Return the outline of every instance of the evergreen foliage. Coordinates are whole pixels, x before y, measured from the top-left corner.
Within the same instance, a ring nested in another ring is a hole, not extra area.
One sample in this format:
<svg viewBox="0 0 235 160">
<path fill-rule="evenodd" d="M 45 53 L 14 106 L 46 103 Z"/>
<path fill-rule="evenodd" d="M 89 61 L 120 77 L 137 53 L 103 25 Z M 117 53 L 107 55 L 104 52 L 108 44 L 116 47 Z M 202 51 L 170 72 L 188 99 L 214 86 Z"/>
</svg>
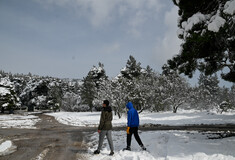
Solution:
<svg viewBox="0 0 235 160">
<path fill-rule="evenodd" d="M 167 62 L 169 69 L 179 70 L 178 71 L 192 78 L 194 71 L 198 69 L 206 75 L 211 75 L 221 70 L 222 72 L 221 76 L 225 81 L 235 82 L 235 22 L 234 18 L 235 14 L 235 11 L 232 12 L 227 10 L 232 1 L 228 0 L 209 0 L 173 0 L 174 4 L 180 8 L 178 13 L 180 17 L 178 23 L 179 30 L 178 33 L 179 38 L 183 40 L 181 47 L 180 53 Z"/>
</svg>

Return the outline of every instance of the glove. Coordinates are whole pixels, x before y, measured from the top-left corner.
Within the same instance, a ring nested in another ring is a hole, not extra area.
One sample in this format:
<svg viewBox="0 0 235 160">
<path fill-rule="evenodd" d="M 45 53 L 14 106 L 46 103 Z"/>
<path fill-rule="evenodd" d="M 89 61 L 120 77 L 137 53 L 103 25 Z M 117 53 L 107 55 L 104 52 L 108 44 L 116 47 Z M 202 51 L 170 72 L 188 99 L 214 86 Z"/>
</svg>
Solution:
<svg viewBox="0 0 235 160">
<path fill-rule="evenodd" d="M 130 135 L 130 130 L 129 132 L 130 128 L 131 127 L 127 127 L 126 131 L 128 135 L 129 133 Z"/>
</svg>

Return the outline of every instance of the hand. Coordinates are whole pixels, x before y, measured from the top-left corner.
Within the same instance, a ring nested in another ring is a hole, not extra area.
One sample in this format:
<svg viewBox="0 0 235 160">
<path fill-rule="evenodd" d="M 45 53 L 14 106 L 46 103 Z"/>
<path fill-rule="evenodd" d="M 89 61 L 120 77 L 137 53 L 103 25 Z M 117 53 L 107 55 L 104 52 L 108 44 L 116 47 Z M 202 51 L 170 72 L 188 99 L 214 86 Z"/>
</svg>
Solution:
<svg viewBox="0 0 235 160">
<path fill-rule="evenodd" d="M 126 131 L 128 135 L 129 133 L 130 135 L 130 130 L 129 132 L 130 128 L 131 127 L 127 127 Z"/>
<path fill-rule="evenodd" d="M 100 131 L 102 130 L 98 130 L 98 133 L 102 132 Z"/>
</svg>

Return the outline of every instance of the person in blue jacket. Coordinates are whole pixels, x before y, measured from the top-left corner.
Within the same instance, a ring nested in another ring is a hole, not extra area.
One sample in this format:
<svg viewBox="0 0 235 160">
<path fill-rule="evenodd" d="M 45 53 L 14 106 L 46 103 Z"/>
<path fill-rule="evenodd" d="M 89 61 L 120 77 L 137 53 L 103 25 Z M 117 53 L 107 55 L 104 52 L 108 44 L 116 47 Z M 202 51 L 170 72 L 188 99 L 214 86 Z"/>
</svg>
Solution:
<svg viewBox="0 0 235 160">
<path fill-rule="evenodd" d="M 138 112 L 137 111 L 133 106 L 132 102 L 128 102 L 126 106 L 129 111 L 126 113 L 128 114 L 127 121 L 127 147 L 122 150 L 129 150 L 130 152 L 131 148 L 131 139 L 133 133 L 136 140 L 140 146 L 143 150 L 147 150 L 146 149 L 143 144 L 138 134 L 139 120 Z"/>
</svg>

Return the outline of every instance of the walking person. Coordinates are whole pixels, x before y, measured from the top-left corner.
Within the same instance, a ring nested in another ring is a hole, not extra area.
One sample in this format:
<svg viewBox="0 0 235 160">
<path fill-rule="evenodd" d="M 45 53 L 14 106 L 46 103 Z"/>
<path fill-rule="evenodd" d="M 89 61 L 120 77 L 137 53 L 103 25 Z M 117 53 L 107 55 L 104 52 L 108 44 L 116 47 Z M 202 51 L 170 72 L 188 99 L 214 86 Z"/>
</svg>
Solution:
<svg viewBox="0 0 235 160">
<path fill-rule="evenodd" d="M 138 134 L 139 120 L 139 118 L 137 110 L 134 108 L 132 103 L 130 102 L 128 102 L 126 106 L 129 111 L 126 113 L 128 114 L 127 121 L 128 119 L 127 124 L 127 147 L 122 150 L 129 150 L 130 152 L 131 148 L 131 142 L 132 134 L 134 134 L 134 136 L 139 145 L 142 149 L 142 150 L 146 150 L 146 149 L 143 144 Z"/>
<path fill-rule="evenodd" d="M 98 128 L 99 138 L 99 142 L 97 150 L 94 151 L 94 154 L 99 154 L 103 144 L 104 139 L 105 135 L 107 137 L 110 149 L 111 150 L 109 155 L 113 155 L 114 154 L 114 150 L 112 138 L 112 118 L 113 120 L 112 110 L 110 106 L 109 107 L 109 102 L 108 100 L 104 100 L 103 102 L 103 106 L 100 118 L 100 122 Z"/>
</svg>

